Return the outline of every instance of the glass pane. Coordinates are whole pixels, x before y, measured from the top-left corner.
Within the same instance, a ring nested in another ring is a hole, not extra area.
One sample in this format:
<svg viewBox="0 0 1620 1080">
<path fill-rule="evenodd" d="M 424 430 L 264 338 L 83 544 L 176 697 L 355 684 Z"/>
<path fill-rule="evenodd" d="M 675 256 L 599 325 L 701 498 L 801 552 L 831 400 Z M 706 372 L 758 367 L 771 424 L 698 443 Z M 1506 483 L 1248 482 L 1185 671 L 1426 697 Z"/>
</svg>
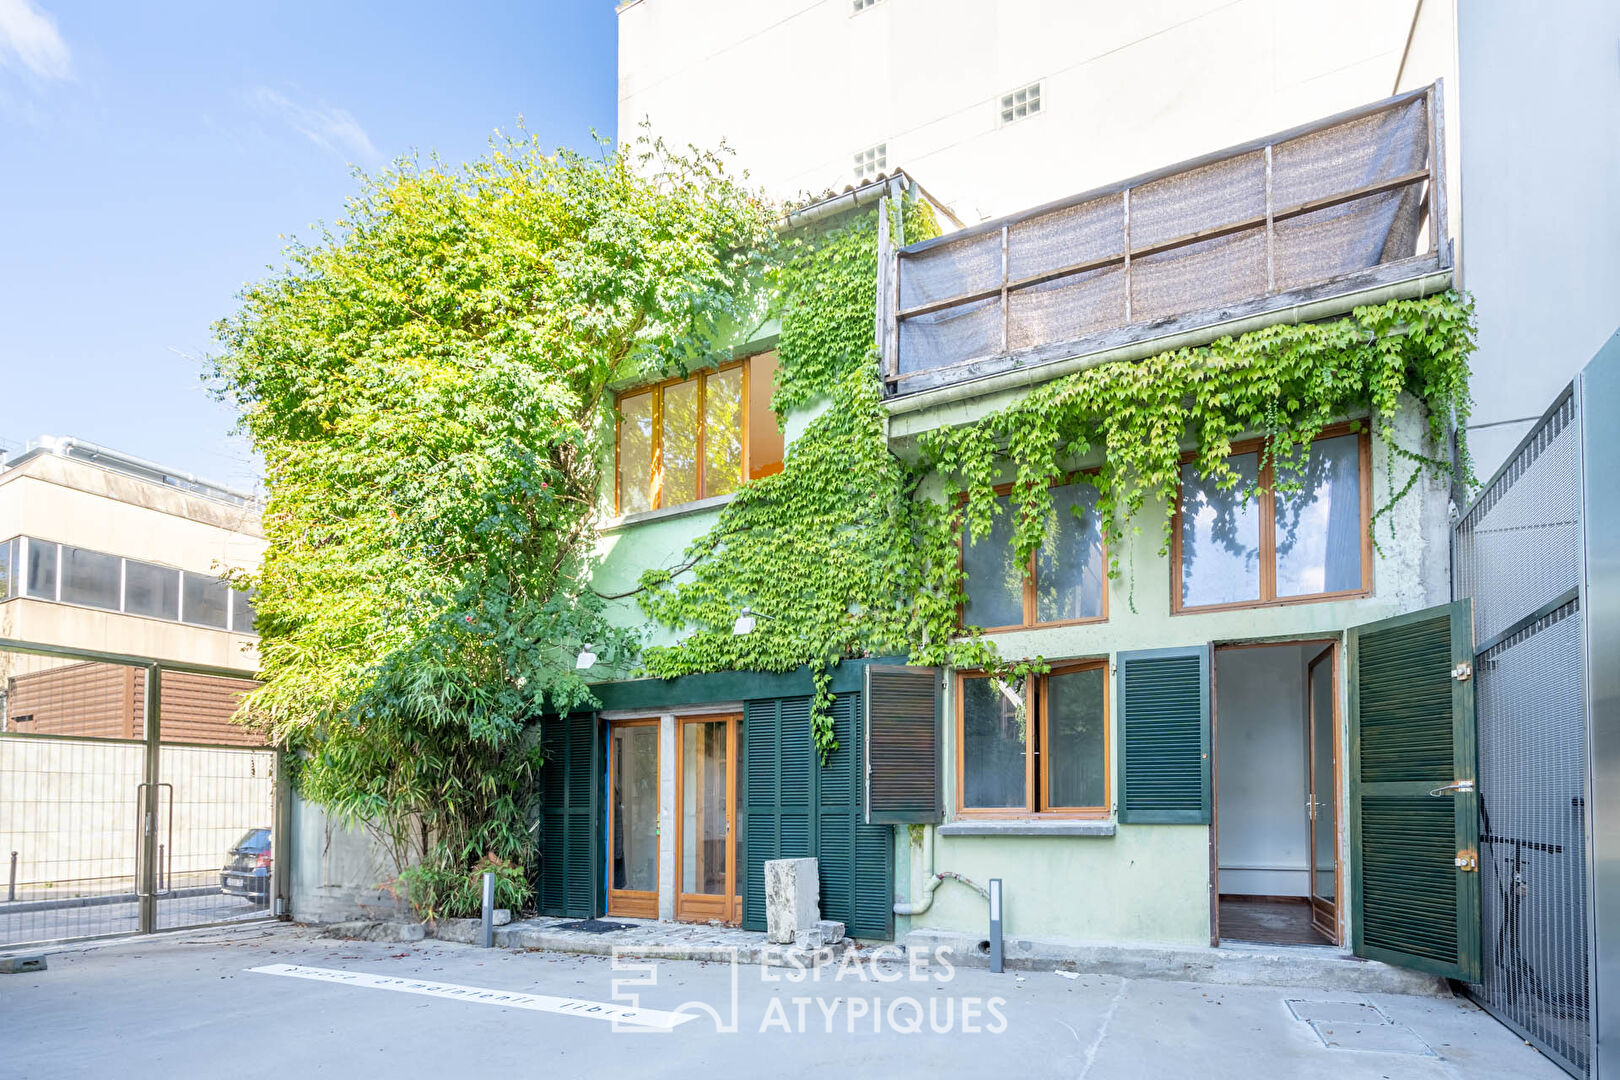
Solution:
<svg viewBox="0 0 1620 1080">
<path fill-rule="evenodd" d="M 963 681 L 963 806 L 970 808 L 1026 808 L 1026 772 L 1025 755 L 1027 710 L 1017 707 L 1023 700 L 1023 684 L 991 678 L 972 678 Z"/>
<path fill-rule="evenodd" d="M 15 538 L 0 544 L 0 602 L 7 600 L 21 590 L 13 589 L 16 578 L 15 560 L 18 542 Z"/>
<path fill-rule="evenodd" d="M 257 590 L 239 590 L 233 589 L 231 595 L 232 619 L 231 627 L 233 632 L 245 634 L 255 633 L 255 614 L 253 606 L 253 599 Z"/>
<path fill-rule="evenodd" d="M 1013 544 L 1015 521 L 1014 510 L 1007 496 L 996 498 L 996 508 L 991 531 L 976 542 L 971 540 L 966 525 L 963 533 L 966 601 L 964 609 L 964 624 L 988 628 L 1023 625 L 1024 566 L 1015 556 Z"/>
<path fill-rule="evenodd" d="M 750 358 L 748 384 L 748 455 L 750 478 L 755 479 L 781 471 L 784 454 L 784 437 L 777 418 L 770 405 L 777 367 L 777 357 L 774 351 Z"/>
<path fill-rule="evenodd" d="M 1104 574 L 1100 526 L 1096 508 L 1098 492 L 1089 482 L 1077 481 L 1052 489 L 1052 512 L 1048 515 L 1041 547 L 1037 552 L 1037 621 L 1042 623 L 1101 616 Z"/>
<path fill-rule="evenodd" d="M 1297 596 L 1362 589 L 1362 547 L 1365 528 L 1362 523 L 1358 434 L 1317 440 L 1310 449 L 1303 477 L 1279 464 L 1276 470 L 1278 485 L 1293 480 L 1303 480 L 1302 491 L 1276 493 L 1277 590 L 1278 596 Z"/>
<path fill-rule="evenodd" d="M 735 489 L 742 480 L 742 370 L 741 366 L 719 373 L 710 374 L 705 380 L 704 425 L 704 497 L 727 494 Z"/>
<path fill-rule="evenodd" d="M 698 411 L 698 385 L 696 379 L 667 387 L 663 390 L 662 455 L 663 474 L 661 506 L 670 508 L 697 499 L 697 449 L 699 422 Z"/>
<path fill-rule="evenodd" d="M 226 582 L 218 578 L 186 571 L 183 575 L 183 598 L 182 617 L 185 622 L 226 629 L 230 589 Z"/>
<path fill-rule="evenodd" d="M 728 837 L 726 721 L 682 724 L 682 816 L 682 892 L 690 894 L 725 894 L 726 845 Z"/>
<path fill-rule="evenodd" d="M 128 560 L 125 564 L 125 611 L 134 614 L 171 620 L 179 620 L 180 572 L 174 569 Z"/>
<path fill-rule="evenodd" d="M 1047 680 L 1047 734 L 1048 808 L 1105 807 L 1106 733 L 1107 718 L 1104 707 L 1104 668 L 1094 668 L 1049 676 Z"/>
<path fill-rule="evenodd" d="M 618 514 L 638 513 L 652 509 L 653 397 L 652 393 L 643 393 L 621 399 L 619 405 L 621 416 L 618 438 Z"/>
<path fill-rule="evenodd" d="M 1258 501 L 1249 496 L 1258 481 L 1259 457 L 1257 453 L 1234 455 L 1227 460 L 1240 479 L 1233 487 L 1223 490 L 1200 476 L 1196 463 L 1184 464 L 1181 473 L 1182 486 L 1181 505 L 1182 605 L 1190 606 L 1259 600 L 1260 592 Z"/>
<path fill-rule="evenodd" d="M 613 889 L 656 892 L 658 871 L 658 724 L 613 727 Z"/>
<path fill-rule="evenodd" d="M 1333 750 L 1334 728 L 1332 662 L 1323 661 L 1310 668 L 1311 738 L 1313 799 L 1316 813 L 1313 826 L 1313 851 L 1312 894 L 1331 901 L 1335 896 L 1335 866 L 1336 812 L 1333 783 Z"/>
<path fill-rule="evenodd" d="M 58 544 L 30 539 L 27 544 L 27 591 L 29 596 L 52 600 L 56 599 Z"/>
<path fill-rule="evenodd" d="M 116 611 L 120 609 L 121 558 L 78 548 L 63 548 L 61 566 L 62 578 L 60 599 L 65 602 L 103 608 Z"/>
</svg>

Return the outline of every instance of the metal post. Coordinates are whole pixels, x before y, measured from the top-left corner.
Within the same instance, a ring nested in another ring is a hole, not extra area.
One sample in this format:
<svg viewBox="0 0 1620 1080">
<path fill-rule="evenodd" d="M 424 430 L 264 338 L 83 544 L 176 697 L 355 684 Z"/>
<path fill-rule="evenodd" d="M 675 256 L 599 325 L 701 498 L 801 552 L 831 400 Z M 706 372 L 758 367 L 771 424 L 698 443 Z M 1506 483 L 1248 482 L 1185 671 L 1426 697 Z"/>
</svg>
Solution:
<svg viewBox="0 0 1620 1080">
<path fill-rule="evenodd" d="M 16 889 L 18 858 L 18 851 L 11 851 L 10 856 L 8 894 L 8 901 L 14 901 L 16 898 Z"/>
<path fill-rule="evenodd" d="M 989 879 L 990 943 L 990 970 L 994 973 L 1003 973 L 1002 893 L 1002 879 Z"/>
<path fill-rule="evenodd" d="M 162 892 L 167 891 L 166 874 L 166 848 L 165 844 L 159 844 L 157 859 L 157 891 Z"/>
<path fill-rule="evenodd" d="M 493 947 L 494 876 L 493 872 L 486 871 L 482 878 L 482 906 L 481 947 L 488 948 Z"/>
</svg>

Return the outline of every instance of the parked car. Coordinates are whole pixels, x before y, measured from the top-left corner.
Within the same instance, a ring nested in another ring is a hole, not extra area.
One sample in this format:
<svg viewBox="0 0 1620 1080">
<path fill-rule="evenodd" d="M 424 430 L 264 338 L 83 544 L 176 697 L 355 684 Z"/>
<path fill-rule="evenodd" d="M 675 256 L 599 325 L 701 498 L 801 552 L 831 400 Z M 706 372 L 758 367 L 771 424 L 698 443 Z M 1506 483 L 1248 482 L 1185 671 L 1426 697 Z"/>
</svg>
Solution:
<svg viewBox="0 0 1620 1080">
<path fill-rule="evenodd" d="M 221 872 L 221 889 L 224 894 L 248 897 L 257 904 L 263 905 L 269 902 L 272 859 L 271 831 L 266 827 L 249 829 L 228 853 L 226 862 Z"/>
</svg>

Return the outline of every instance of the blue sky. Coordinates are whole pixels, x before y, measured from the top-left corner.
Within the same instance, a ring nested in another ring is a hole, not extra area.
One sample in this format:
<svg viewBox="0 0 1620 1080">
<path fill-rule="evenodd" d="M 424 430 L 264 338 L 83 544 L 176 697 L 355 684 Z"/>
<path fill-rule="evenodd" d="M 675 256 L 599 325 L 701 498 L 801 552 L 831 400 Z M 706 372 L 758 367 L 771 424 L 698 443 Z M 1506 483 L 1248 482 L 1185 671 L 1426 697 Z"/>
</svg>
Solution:
<svg viewBox="0 0 1620 1080">
<path fill-rule="evenodd" d="M 482 153 L 494 128 L 511 128 L 518 117 L 548 144 L 584 146 L 592 130 L 614 134 L 616 87 L 615 17 L 611 0 L 513 0 L 458 4 L 412 0 L 130 3 L 126 0 L 0 0 L 0 407 L 0 446 L 12 449 L 41 434 L 74 435 L 235 486 L 251 486 L 258 470 L 228 410 L 208 397 L 198 377 L 213 321 L 232 310 L 237 290 L 278 261 L 284 235 L 308 233 L 311 222 L 336 219 L 353 185 L 350 163 L 373 169 L 412 149 L 458 162 Z"/>
</svg>

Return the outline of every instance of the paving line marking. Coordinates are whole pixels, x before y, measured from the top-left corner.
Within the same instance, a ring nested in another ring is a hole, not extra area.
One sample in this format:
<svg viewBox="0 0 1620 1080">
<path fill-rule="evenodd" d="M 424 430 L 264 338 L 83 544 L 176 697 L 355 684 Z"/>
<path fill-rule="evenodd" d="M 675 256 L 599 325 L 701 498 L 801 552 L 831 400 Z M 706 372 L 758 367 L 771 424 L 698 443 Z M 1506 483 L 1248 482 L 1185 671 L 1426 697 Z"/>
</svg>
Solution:
<svg viewBox="0 0 1620 1080">
<path fill-rule="evenodd" d="M 270 964 L 247 969 L 252 972 L 407 993 L 610 1021 L 618 1023 L 669 1030 L 695 1018 L 695 1014 L 639 1008 L 586 1000 L 495 989 L 369 973 L 291 964 Z"/>
</svg>

